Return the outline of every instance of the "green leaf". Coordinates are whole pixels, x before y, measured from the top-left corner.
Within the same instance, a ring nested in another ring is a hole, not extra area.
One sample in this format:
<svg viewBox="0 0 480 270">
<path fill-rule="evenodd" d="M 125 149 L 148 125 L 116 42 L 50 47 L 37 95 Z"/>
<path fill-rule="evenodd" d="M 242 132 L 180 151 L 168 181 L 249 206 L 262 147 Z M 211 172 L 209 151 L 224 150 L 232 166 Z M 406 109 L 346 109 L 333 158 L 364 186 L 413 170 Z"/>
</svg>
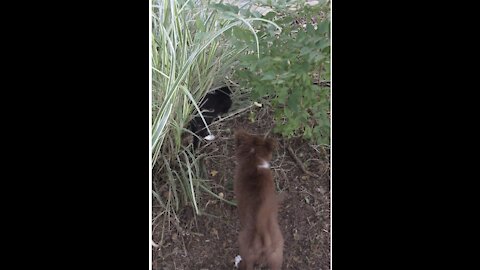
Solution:
<svg viewBox="0 0 480 270">
<path fill-rule="evenodd" d="M 303 137 L 308 140 L 310 140 L 313 136 L 312 132 L 312 128 L 310 126 L 306 126 L 305 129 L 305 131 L 303 133 Z"/>
<path fill-rule="evenodd" d="M 326 65 L 324 65 L 325 71 L 323 74 L 320 75 L 324 75 L 321 77 L 325 80 L 330 80 L 330 72 L 331 74 L 330 70 L 331 68 L 329 63 Z"/>
<path fill-rule="evenodd" d="M 280 25 L 288 26 L 292 24 L 293 20 L 293 17 L 289 16 L 286 16 L 276 21 L 277 24 Z M 284 30 L 286 30 L 285 27 Z M 290 32 L 289 30 L 288 32 Z"/>
<path fill-rule="evenodd" d="M 239 7 L 234 5 L 221 3 L 213 3 L 215 4 L 210 4 L 211 7 L 220 11 L 227 12 L 231 12 L 235 14 L 238 14 L 239 10 Z"/>
<path fill-rule="evenodd" d="M 254 16 L 252 17 L 259 18 L 263 15 L 259 12 L 257 11 L 251 11 L 251 14 Z"/>
<path fill-rule="evenodd" d="M 301 92 L 297 90 L 298 91 L 293 91 L 293 93 L 289 96 L 288 103 L 288 107 L 294 112 L 298 112 L 299 110 L 301 99 Z"/>
<path fill-rule="evenodd" d="M 258 95 L 257 94 L 257 98 L 262 97 L 268 93 L 268 88 L 264 86 L 267 86 L 263 84 L 260 85 L 255 87 L 255 91 Z"/>
<path fill-rule="evenodd" d="M 327 33 L 328 30 L 329 32 L 329 28 L 330 24 L 328 20 L 323 20 L 325 21 L 320 22 L 317 27 L 317 31 L 319 34 L 323 34 Z"/>
<path fill-rule="evenodd" d="M 272 11 L 270 11 L 264 15 L 263 18 L 268 20 L 272 20 L 276 15 L 276 13 Z"/>
<path fill-rule="evenodd" d="M 291 117 L 293 116 L 293 112 L 287 107 L 284 108 L 284 113 L 287 118 Z"/>
<path fill-rule="evenodd" d="M 231 28 L 227 30 L 222 34 L 228 38 L 231 38 L 233 34 L 233 29 L 235 28 Z"/>
<path fill-rule="evenodd" d="M 205 24 L 198 16 L 195 21 L 196 28 L 200 31 L 203 32 L 207 31 L 206 30 Z"/>
<path fill-rule="evenodd" d="M 276 89 L 277 98 L 280 104 L 285 104 L 287 100 L 288 93 L 288 89 L 284 87 L 281 87 Z"/>
<path fill-rule="evenodd" d="M 261 97 L 257 90 L 253 89 L 252 90 L 250 93 L 252 99 L 255 100 L 259 99 Z"/>
<path fill-rule="evenodd" d="M 248 18 L 251 17 L 255 17 L 255 15 L 248 9 L 242 8 L 244 9 L 240 9 L 239 14 L 244 17 Z"/>
<path fill-rule="evenodd" d="M 315 30 L 313 25 L 311 24 L 307 24 L 306 29 L 307 34 L 313 34 L 313 33 Z"/>
<path fill-rule="evenodd" d="M 246 42 L 248 42 L 252 41 L 254 37 L 253 36 L 251 31 L 238 27 L 236 27 L 232 29 L 233 33 L 233 34 L 236 38 Z"/>
<path fill-rule="evenodd" d="M 275 79 L 276 76 L 274 72 L 272 71 L 267 71 L 269 72 L 264 73 L 261 79 L 262 81 L 267 80 L 271 80 Z"/>
<path fill-rule="evenodd" d="M 251 65 L 253 63 L 257 62 L 258 60 L 257 56 L 254 54 L 250 54 L 242 56 L 241 60 L 241 64 L 246 67 L 252 70 Z"/>
<path fill-rule="evenodd" d="M 308 47 L 303 47 L 300 51 L 300 55 L 307 55 L 311 53 L 312 51 L 312 49 Z"/>
<path fill-rule="evenodd" d="M 321 50 L 330 46 L 330 42 L 329 40 L 324 38 L 325 39 L 320 39 L 318 43 L 318 48 Z"/>
<path fill-rule="evenodd" d="M 235 74 L 237 76 L 242 79 L 245 79 L 249 77 L 250 73 L 249 71 L 241 69 L 240 69 L 236 71 Z"/>
</svg>

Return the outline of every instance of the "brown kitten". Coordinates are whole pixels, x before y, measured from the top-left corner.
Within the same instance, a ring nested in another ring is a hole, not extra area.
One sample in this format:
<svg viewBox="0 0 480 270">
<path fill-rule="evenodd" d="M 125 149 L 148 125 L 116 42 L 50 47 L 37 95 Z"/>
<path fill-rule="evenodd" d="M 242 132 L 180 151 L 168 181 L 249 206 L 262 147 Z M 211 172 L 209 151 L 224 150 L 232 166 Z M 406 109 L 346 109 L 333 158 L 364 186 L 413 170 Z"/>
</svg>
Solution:
<svg viewBox="0 0 480 270">
<path fill-rule="evenodd" d="M 272 153 L 276 145 L 275 141 L 270 138 L 265 139 L 260 136 L 251 135 L 243 130 L 238 130 L 235 132 L 236 154 L 237 164 L 236 168 L 234 186 L 235 195 L 237 199 L 241 227 L 239 237 L 240 255 L 242 259 L 239 266 L 239 270 L 254 270 L 254 263 L 267 263 L 271 270 L 280 270 L 282 265 L 284 240 L 278 222 L 278 217 L 279 199 L 275 191 L 275 185 L 269 163 L 272 157 Z"/>
</svg>

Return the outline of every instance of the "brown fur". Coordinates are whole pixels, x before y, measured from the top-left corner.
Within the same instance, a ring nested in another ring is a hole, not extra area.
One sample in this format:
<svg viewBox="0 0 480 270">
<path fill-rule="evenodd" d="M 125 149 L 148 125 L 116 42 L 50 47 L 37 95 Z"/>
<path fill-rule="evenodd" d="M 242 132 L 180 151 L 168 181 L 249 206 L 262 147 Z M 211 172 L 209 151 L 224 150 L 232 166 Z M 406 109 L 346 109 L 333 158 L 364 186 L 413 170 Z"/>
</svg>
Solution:
<svg viewBox="0 0 480 270">
<path fill-rule="evenodd" d="M 235 195 L 237 199 L 241 227 L 239 237 L 240 254 L 242 260 L 239 266 L 239 270 L 253 270 L 254 263 L 267 263 L 271 270 L 280 270 L 282 265 L 283 257 L 283 248 L 284 240 L 278 222 L 278 211 L 280 199 L 276 194 L 275 187 L 272 174 L 270 169 L 256 167 L 263 161 L 270 162 L 276 142 L 272 138 L 264 139 L 263 137 L 251 135 L 242 130 L 237 130 L 235 134 L 237 164 L 236 168 L 234 186 Z"/>
</svg>

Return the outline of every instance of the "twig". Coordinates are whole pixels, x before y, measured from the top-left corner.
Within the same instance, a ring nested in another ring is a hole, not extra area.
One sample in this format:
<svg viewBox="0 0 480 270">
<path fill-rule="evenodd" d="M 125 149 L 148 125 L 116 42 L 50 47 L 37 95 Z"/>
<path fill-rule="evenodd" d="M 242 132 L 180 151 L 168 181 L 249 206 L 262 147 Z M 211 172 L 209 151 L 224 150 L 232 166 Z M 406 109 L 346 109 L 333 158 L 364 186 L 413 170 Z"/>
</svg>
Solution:
<svg viewBox="0 0 480 270">
<path fill-rule="evenodd" d="M 245 111 L 253 107 L 253 105 L 250 105 L 244 108 L 239 109 L 231 113 L 224 117 L 220 117 L 217 121 L 214 121 L 214 122 L 210 124 L 210 126 L 214 125 L 231 118 L 231 119 L 235 118 L 239 116 Z"/>
<path fill-rule="evenodd" d="M 317 175 L 306 170 L 303 164 L 295 154 L 293 150 L 292 150 L 290 146 L 287 146 L 287 149 L 292 158 L 293 158 L 302 171 L 303 173 L 315 178 L 321 179 L 321 177 Z M 323 195 L 325 194 L 325 190 L 324 189 L 320 187 L 320 191 L 322 194 Z"/>
<path fill-rule="evenodd" d="M 318 80 L 320 81 L 314 81 L 313 83 L 322 87 L 330 87 L 330 81 L 322 81 Z"/>
<path fill-rule="evenodd" d="M 312 176 L 316 178 L 318 178 L 320 177 L 306 170 L 303 164 L 295 154 L 293 150 L 292 150 L 290 146 L 287 146 L 287 149 L 292 158 L 293 158 L 302 171 L 304 173 L 308 175 Z"/>
</svg>

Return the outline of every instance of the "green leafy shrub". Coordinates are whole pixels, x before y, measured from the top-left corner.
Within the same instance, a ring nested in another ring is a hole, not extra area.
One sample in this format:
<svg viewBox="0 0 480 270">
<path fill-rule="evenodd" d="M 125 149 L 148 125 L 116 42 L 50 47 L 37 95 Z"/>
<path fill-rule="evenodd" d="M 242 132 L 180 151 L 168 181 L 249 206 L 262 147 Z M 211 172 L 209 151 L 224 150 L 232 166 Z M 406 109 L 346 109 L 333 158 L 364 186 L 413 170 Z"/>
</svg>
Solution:
<svg viewBox="0 0 480 270">
<path fill-rule="evenodd" d="M 237 44 L 249 44 L 248 54 L 239 60 L 239 69 L 236 73 L 237 78 L 244 87 L 251 88 L 251 95 L 254 100 L 267 97 L 275 112 L 276 125 L 274 131 L 287 137 L 300 136 L 319 144 L 330 144 L 330 87 L 322 86 L 322 83 L 314 84 L 314 80 L 318 82 L 330 82 L 330 32 L 329 1 L 322 1 L 318 4 L 311 6 L 302 1 L 279 1 L 275 4 L 270 1 L 260 1 L 260 6 L 267 7 L 272 10 L 261 17 L 273 21 L 281 27 L 281 31 L 276 27 L 270 24 L 261 24 L 255 25 L 259 39 L 259 57 L 258 57 L 253 35 L 246 29 L 234 28 L 231 34 L 238 40 Z"/>
</svg>

